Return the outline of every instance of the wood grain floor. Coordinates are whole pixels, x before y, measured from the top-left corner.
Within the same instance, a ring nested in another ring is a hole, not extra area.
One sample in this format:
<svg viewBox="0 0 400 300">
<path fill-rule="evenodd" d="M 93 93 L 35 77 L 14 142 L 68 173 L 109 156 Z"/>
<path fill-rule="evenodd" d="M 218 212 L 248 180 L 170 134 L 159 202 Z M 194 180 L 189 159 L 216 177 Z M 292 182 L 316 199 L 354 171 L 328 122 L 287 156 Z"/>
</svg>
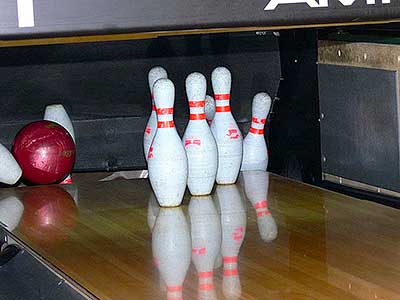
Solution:
<svg viewBox="0 0 400 300">
<path fill-rule="evenodd" d="M 238 266 L 241 292 L 234 295 L 224 293 L 224 274 L 222 266 L 214 270 L 215 297 L 200 299 L 272 299 L 276 300 L 373 299 L 400 299 L 400 211 L 377 204 L 352 198 L 269 174 L 268 208 L 277 226 L 277 237 L 269 242 L 262 240 L 257 222 L 256 211 L 248 199 L 249 189 L 244 190 L 243 176 L 236 187 L 246 208 L 247 224 L 243 243 L 240 249 Z M 165 288 L 158 271 L 153 263 L 150 226 L 148 222 L 151 218 L 148 211 L 151 189 L 147 179 L 126 180 L 121 179 L 105 182 L 97 181 L 108 174 L 92 173 L 88 174 L 74 174 L 75 184 L 69 187 L 69 193 L 58 186 L 0 189 L 0 210 L 5 198 L 23 203 L 23 214 L 16 213 L 17 225 L 7 229 L 27 246 L 64 273 L 97 298 L 107 300 L 166 299 Z M 192 263 L 183 285 L 183 299 L 199 299 L 197 273 Z M 186 195 L 182 208 L 186 215 L 190 196 Z M 252 189 L 263 188 L 256 184 Z"/>
</svg>

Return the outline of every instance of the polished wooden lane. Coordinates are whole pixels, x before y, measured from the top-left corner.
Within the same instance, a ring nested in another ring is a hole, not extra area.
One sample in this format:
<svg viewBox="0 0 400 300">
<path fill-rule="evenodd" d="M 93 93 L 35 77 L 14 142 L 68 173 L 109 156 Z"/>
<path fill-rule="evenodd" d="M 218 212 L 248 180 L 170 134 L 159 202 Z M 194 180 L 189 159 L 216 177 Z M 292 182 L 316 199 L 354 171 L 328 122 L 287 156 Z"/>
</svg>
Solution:
<svg viewBox="0 0 400 300">
<path fill-rule="evenodd" d="M 217 299 L 288 299 L 293 300 L 308 299 L 400 299 L 400 211 L 377 204 L 352 198 L 289 180 L 270 174 L 269 180 L 268 204 L 271 215 L 277 226 L 277 236 L 267 242 L 262 239 L 259 230 L 273 231 L 272 223 L 266 228 L 258 227 L 256 212 L 248 198 L 250 191 L 266 188 L 261 184 L 256 184 L 246 190 L 242 189 L 243 177 L 237 187 L 244 203 L 246 203 L 247 225 L 244 240 L 239 256 L 239 273 L 241 292 L 234 295 L 223 292 L 224 275 L 221 267 L 214 271 L 214 281 Z M 165 299 L 165 288 L 152 259 L 151 234 L 152 210 L 148 211 L 151 190 L 148 181 L 144 179 L 131 180 L 119 179 L 107 182 L 98 182 L 106 174 L 75 174 L 75 189 L 68 194 L 58 187 L 37 187 L 4 189 L 0 191 L 0 207 L 5 198 L 23 203 L 23 212 L 16 213 L 14 222 L 2 220 L 3 223 L 13 223 L 9 229 L 14 236 L 56 268 L 99 299 Z M 197 274 L 192 263 L 183 286 L 183 299 L 198 299 Z M 188 195 L 184 200 L 183 210 L 187 213 Z"/>
</svg>

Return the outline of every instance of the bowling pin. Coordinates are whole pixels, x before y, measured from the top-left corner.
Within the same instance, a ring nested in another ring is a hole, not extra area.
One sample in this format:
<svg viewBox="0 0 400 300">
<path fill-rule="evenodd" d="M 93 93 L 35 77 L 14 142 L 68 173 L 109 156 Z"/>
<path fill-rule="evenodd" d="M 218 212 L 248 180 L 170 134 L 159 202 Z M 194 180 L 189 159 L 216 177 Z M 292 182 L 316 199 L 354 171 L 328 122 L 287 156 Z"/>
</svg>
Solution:
<svg viewBox="0 0 400 300">
<path fill-rule="evenodd" d="M 205 104 L 205 112 L 207 121 L 209 125 L 211 125 L 213 118 L 214 120 L 215 113 L 215 109 L 216 109 L 215 105 L 215 101 L 213 97 L 208 95 L 206 95 Z"/>
<path fill-rule="evenodd" d="M 148 166 L 150 182 L 157 199 L 161 207 L 173 207 L 181 204 L 187 183 L 188 165 L 186 153 L 181 140 L 176 130 L 173 119 L 173 110 L 175 91 L 173 83 L 168 79 L 160 79 L 154 84 L 153 91 L 155 104 L 157 108 L 157 132 L 149 149 L 148 158 Z"/>
<path fill-rule="evenodd" d="M 183 136 L 182 141 L 185 148 L 188 160 L 188 180 L 187 182 L 189 190 L 192 195 L 207 195 L 211 193 L 214 184 L 217 171 L 217 163 L 218 159 L 216 142 L 206 121 L 204 111 L 206 91 L 206 78 L 200 73 L 195 72 L 189 75 L 186 79 L 186 91 L 189 103 L 190 115 L 188 124 Z"/>
<path fill-rule="evenodd" d="M 157 128 L 157 122 L 156 107 L 154 103 L 153 92 L 153 86 L 156 81 L 161 78 L 168 78 L 167 71 L 163 68 L 159 66 L 151 68 L 148 74 L 148 82 L 151 94 L 152 111 L 148 120 L 146 126 L 144 134 L 143 143 L 144 151 L 146 162 L 148 161 L 148 155 L 149 149 L 155 135 Z"/>
<path fill-rule="evenodd" d="M 24 208 L 23 204 L 22 203 L 17 197 L 13 196 L 10 196 L 0 200 L 0 222 L 5 225 L 7 230 L 10 232 L 14 230 L 18 225 L 20 221 L 23 214 Z"/>
<path fill-rule="evenodd" d="M 1 144 L 0 145 L 0 182 L 5 184 L 12 185 L 16 183 L 20 178 L 22 174 L 22 171 L 19 165 L 13 156 L 6 147 Z"/>
<path fill-rule="evenodd" d="M 222 235 L 220 219 L 211 196 L 203 196 L 199 197 L 192 197 L 189 204 L 189 212 L 191 228 L 192 246 L 192 260 L 196 268 L 198 275 L 198 288 L 199 300 L 206 300 L 217 299 L 213 281 L 213 271 L 216 260 L 220 252 Z"/>
<path fill-rule="evenodd" d="M 183 283 L 190 264 L 191 252 L 191 241 L 189 228 L 184 213 L 180 207 L 174 208 L 161 208 L 153 228 L 152 239 L 152 245 L 153 259 L 167 288 L 167 299 L 176 299 L 182 300 Z"/>
<path fill-rule="evenodd" d="M 216 188 L 216 193 L 221 213 L 222 239 L 221 250 L 223 258 L 223 293 L 226 299 L 239 299 L 241 295 L 241 286 L 238 269 L 238 255 L 245 236 L 246 228 L 246 211 L 239 192 L 236 185 L 218 185 Z"/>
<path fill-rule="evenodd" d="M 71 136 L 75 144 L 75 135 L 73 125 L 71 120 L 62 104 L 52 104 L 54 105 L 50 105 L 46 106 L 44 116 L 44 120 L 52 121 L 64 127 L 68 132 Z M 72 183 L 72 178 L 70 173 L 60 184 L 68 184 Z"/>
<path fill-rule="evenodd" d="M 265 242 L 269 242 L 276 239 L 278 231 L 277 229 L 277 225 L 274 218 L 268 208 L 268 197 L 269 177 L 269 173 L 264 171 L 243 171 L 242 174 L 243 182 L 245 193 L 247 197 L 256 211 L 258 229 L 261 237 Z"/>
<path fill-rule="evenodd" d="M 266 119 L 270 109 L 271 103 L 271 97 L 266 93 L 259 93 L 254 96 L 252 106 L 252 123 L 249 132 L 243 142 L 243 156 L 241 170 L 244 171 L 258 170 L 262 171 L 266 171 L 268 164 L 268 152 L 266 142 L 264 136 L 264 130 Z"/>
<path fill-rule="evenodd" d="M 212 84 L 214 92 L 214 97 L 216 105 L 216 111 L 214 119 L 211 125 L 211 129 L 217 143 L 218 157 L 218 167 L 216 181 L 219 184 L 231 184 L 236 182 L 240 169 L 242 158 L 242 144 L 243 140 L 242 135 L 231 112 L 230 105 L 231 75 L 230 71 L 224 67 L 217 67 L 212 73 Z"/>
</svg>

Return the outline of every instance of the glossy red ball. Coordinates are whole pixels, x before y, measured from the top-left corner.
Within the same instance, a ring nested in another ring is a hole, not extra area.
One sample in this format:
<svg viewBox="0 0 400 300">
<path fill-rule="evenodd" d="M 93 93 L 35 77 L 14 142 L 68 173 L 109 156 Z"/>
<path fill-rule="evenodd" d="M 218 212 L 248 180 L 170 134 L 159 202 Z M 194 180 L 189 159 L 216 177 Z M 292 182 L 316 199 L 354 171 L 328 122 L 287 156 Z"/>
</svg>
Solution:
<svg viewBox="0 0 400 300">
<path fill-rule="evenodd" d="M 75 159 L 75 146 L 72 138 L 66 129 L 60 125 L 50 121 L 43 120 L 30 123 L 21 129 L 16 136 L 12 148 L 12 153 L 22 169 L 22 176 L 31 183 L 38 184 L 48 184 L 57 182 L 61 180 L 71 172 Z"/>
</svg>

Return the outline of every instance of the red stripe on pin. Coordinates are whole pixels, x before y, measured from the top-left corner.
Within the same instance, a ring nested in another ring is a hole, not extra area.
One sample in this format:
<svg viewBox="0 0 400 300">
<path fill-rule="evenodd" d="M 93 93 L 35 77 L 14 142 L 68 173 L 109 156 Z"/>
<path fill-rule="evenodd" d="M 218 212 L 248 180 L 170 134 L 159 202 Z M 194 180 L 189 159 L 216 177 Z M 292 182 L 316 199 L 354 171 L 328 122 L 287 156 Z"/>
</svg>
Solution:
<svg viewBox="0 0 400 300">
<path fill-rule="evenodd" d="M 181 285 L 177 286 L 167 286 L 167 291 L 170 292 L 181 292 L 183 289 Z"/>
<path fill-rule="evenodd" d="M 227 256 L 223 257 L 223 262 L 226 263 L 236 263 L 238 261 L 238 257 L 236 256 Z"/>
<path fill-rule="evenodd" d="M 230 94 L 214 94 L 214 99 L 217 100 L 230 100 Z"/>
<path fill-rule="evenodd" d="M 160 121 L 157 123 L 157 127 L 160 128 L 171 128 L 175 127 L 174 125 L 174 121 Z"/>
<path fill-rule="evenodd" d="M 213 276 L 213 271 L 209 271 L 207 272 L 198 272 L 199 279 L 200 278 L 208 278 Z"/>
<path fill-rule="evenodd" d="M 190 115 L 189 119 L 192 120 L 205 120 L 205 114 L 203 113 L 201 114 L 190 114 Z"/>
<path fill-rule="evenodd" d="M 264 135 L 264 129 L 256 129 L 252 127 L 251 127 L 249 131 L 254 134 L 259 135 Z"/>
<path fill-rule="evenodd" d="M 256 118 L 257 117 L 252 117 L 252 122 L 259 124 L 264 124 L 266 123 L 266 119 Z"/>
<path fill-rule="evenodd" d="M 189 107 L 204 107 L 205 105 L 205 100 L 200 100 L 196 101 L 189 101 Z"/>
<path fill-rule="evenodd" d="M 211 283 L 207 284 L 199 284 L 199 290 L 203 291 L 207 291 L 214 290 L 214 285 Z"/>
<path fill-rule="evenodd" d="M 268 210 L 263 211 L 257 212 L 257 217 L 260 217 L 264 215 L 266 216 L 270 215 L 270 211 Z"/>
<path fill-rule="evenodd" d="M 237 276 L 238 274 L 238 270 L 237 268 L 235 269 L 226 269 L 223 271 L 223 275 L 226 276 Z"/>
<path fill-rule="evenodd" d="M 160 115 L 173 114 L 173 107 L 169 107 L 171 108 L 158 108 L 157 110 L 157 114 Z"/>
<path fill-rule="evenodd" d="M 267 207 L 267 200 L 262 200 L 254 204 L 254 208 L 256 209 L 263 208 Z"/>
<path fill-rule="evenodd" d="M 229 112 L 231 111 L 230 106 L 216 106 L 216 112 Z"/>
<path fill-rule="evenodd" d="M 152 106 L 152 111 L 156 111 L 156 107 L 153 103 Z"/>
<path fill-rule="evenodd" d="M 65 179 L 59 184 L 72 184 L 73 183 L 72 178 L 73 177 L 69 177 Z"/>
</svg>

